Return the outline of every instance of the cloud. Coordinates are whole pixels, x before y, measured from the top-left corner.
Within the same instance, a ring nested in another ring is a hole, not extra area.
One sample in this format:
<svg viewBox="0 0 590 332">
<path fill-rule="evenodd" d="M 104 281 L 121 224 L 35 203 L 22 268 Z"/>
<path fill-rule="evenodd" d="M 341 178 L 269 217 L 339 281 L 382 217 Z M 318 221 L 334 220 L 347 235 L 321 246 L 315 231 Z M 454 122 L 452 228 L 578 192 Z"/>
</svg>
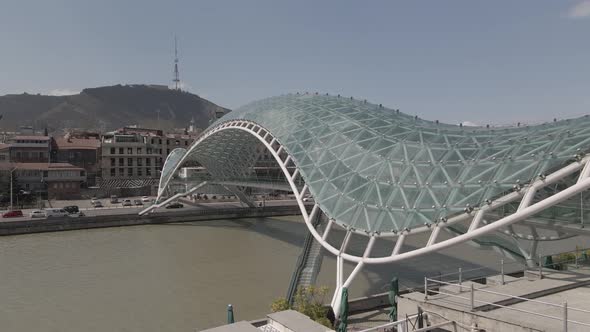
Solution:
<svg viewBox="0 0 590 332">
<path fill-rule="evenodd" d="M 590 17 L 590 0 L 585 0 L 578 3 L 574 6 L 570 8 L 566 15 L 568 18 L 575 19 L 585 18 Z"/>
<path fill-rule="evenodd" d="M 59 89 L 54 89 L 48 92 L 47 94 L 53 96 L 61 96 L 74 95 L 80 93 L 80 92 L 81 91 L 72 89 L 66 88 L 57 88 Z"/>
</svg>

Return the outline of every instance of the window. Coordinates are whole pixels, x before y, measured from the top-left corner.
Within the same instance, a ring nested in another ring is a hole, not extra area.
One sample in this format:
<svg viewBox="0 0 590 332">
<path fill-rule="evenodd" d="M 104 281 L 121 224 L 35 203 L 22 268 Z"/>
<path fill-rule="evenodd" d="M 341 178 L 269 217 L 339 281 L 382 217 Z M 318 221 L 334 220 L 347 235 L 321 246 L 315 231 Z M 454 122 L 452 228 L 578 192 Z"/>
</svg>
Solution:
<svg viewBox="0 0 590 332">
<path fill-rule="evenodd" d="M 115 158 L 110 158 L 111 164 L 111 166 L 115 166 L 116 165 L 116 161 Z"/>
<path fill-rule="evenodd" d="M 162 139 L 159 139 L 159 144 L 162 144 Z"/>
<path fill-rule="evenodd" d="M 154 144 L 154 139 L 152 137 L 151 142 L 151 144 Z"/>
<path fill-rule="evenodd" d="M 128 168 L 127 171 L 128 169 L 127 175 L 130 177 L 134 176 L 133 175 L 133 168 Z"/>
<path fill-rule="evenodd" d="M 39 152 L 39 159 L 44 159 L 44 153 L 43 152 Z"/>
<path fill-rule="evenodd" d="M 188 141 L 184 141 L 186 147 L 187 145 L 188 147 Z"/>
<path fill-rule="evenodd" d="M 151 159 L 150 158 L 146 158 L 146 166 L 151 166 Z"/>
<path fill-rule="evenodd" d="M 166 152 L 167 156 L 170 152 L 170 149 L 167 149 Z"/>
<path fill-rule="evenodd" d="M 133 159 L 131 158 L 127 158 L 127 166 L 133 166 Z"/>
<path fill-rule="evenodd" d="M 180 141 L 178 140 L 176 140 L 175 143 L 175 145 L 178 145 L 176 146 L 180 145 Z"/>
<path fill-rule="evenodd" d="M 48 176 L 48 171 L 43 171 L 43 177 L 47 178 Z"/>
<path fill-rule="evenodd" d="M 146 176 L 151 176 L 151 169 L 150 168 L 146 168 Z"/>
<path fill-rule="evenodd" d="M 138 168 L 137 171 L 137 176 L 142 176 L 142 168 Z"/>
<path fill-rule="evenodd" d="M 119 158 L 119 166 L 124 166 L 124 158 Z"/>
<path fill-rule="evenodd" d="M 145 152 L 148 154 L 152 154 L 152 148 L 146 148 L 147 151 Z"/>
<path fill-rule="evenodd" d="M 127 154 L 133 154 L 133 148 L 129 147 L 127 149 Z"/>
<path fill-rule="evenodd" d="M 143 159 L 141 158 L 137 158 L 137 166 L 143 166 Z"/>
<path fill-rule="evenodd" d="M 124 148 L 119 148 L 119 154 L 124 154 Z"/>
<path fill-rule="evenodd" d="M 168 140 L 166 140 L 166 144 L 169 145 L 170 145 L 170 141 Z"/>
<path fill-rule="evenodd" d="M 110 173 L 111 177 L 115 177 L 116 175 L 115 168 L 111 168 L 110 171 Z"/>
<path fill-rule="evenodd" d="M 138 147 L 137 150 L 137 154 L 142 154 L 142 148 Z"/>
<path fill-rule="evenodd" d="M 119 176 L 124 176 L 124 168 L 119 168 Z"/>
<path fill-rule="evenodd" d="M 115 148 L 113 147 L 110 148 L 110 153 L 111 155 L 115 154 Z"/>
</svg>

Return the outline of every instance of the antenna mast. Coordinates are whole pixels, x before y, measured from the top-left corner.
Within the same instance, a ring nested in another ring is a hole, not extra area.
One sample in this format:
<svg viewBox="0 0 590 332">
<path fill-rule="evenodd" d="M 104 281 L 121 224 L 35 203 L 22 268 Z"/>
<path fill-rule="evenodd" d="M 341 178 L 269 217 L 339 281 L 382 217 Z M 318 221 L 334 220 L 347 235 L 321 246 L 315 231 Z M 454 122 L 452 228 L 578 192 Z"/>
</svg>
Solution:
<svg viewBox="0 0 590 332">
<path fill-rule="evenodd" d="M 177 43 L 177 39 L 175 35 L 175 50 L 174 69 L 174 77 L 172 81 L 174 82 L 175 86 L 175 90 L 180 90 L 180 82 L 178 66 L 179 59 L 178 61 Z"/>
</svg>

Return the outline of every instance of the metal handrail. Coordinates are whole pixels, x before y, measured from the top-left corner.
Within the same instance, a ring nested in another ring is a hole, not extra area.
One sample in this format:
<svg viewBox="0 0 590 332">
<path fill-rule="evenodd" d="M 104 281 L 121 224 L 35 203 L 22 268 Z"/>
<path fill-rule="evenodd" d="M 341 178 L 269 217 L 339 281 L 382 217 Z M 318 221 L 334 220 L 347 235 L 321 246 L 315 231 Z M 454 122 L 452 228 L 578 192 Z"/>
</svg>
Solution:
<svg viewBox="0 0 590 332">
<path fill-rule="evenodd" d="M 590 323 L 586 323 L 567 319 L 567 312 L 571 310 L 588 313 L 590 312 L 586 310 L 577 308 L 569 308 L 566 302 L 559 304 L 532 299 L 526 298 L 519 296 L 508 294 L 482 289 L 478 289 L 474 288 L 472 283 L 469 287 L 459 284 L 450 283 L 428 278 L 424 278 L 424 290 L 426 298 L 428 297 L 428 293 L 440 294 L 467 300 L 471 302 L 471 310 L 475 310 L 475 302 L 479 303 L 521 312 L 562 321 L 566 322 L 590 327 Z M 497 303 L 480 300 L 475 299 L 474 293 L 477 291 L 497 295 L 504 296 L 508 298 L 518 299 L 527 302 L 532 302 L 563 309 L 563 317 L 554 316 L 542 314 L 510 306 L 502 305 Z M 459 287 L 461 291 L 464 288 L 469 288 L 471 293 L 470 298 L 465 297 L 452 293 L 443 292 L 438 289 L 429 289 L 428 284 L 429 281 L 435 283 L 446 285 Z"/>
</svg>

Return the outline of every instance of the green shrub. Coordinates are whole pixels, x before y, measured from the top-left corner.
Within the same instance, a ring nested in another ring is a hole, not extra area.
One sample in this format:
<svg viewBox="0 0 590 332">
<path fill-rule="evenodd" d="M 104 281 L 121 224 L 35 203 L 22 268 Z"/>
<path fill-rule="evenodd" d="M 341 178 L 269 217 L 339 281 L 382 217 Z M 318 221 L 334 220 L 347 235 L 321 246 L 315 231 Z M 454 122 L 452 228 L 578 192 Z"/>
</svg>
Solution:
<svg viewBox="0 0 590 332">
<path fill-rule="evenodd" d="M 328 293 L 328 288 L 324 286 L 320 287 L 310 286 L 299 288 L 297 291 L 294 298 L 294 305 L 291 307 L 285 298 L 280 298 L 272 302 L 271 307 L 271 312 L 276 312 L 291 309 L 295 310 L 309 317 L 318 323 L 330 328 L 333 328 L 332 324 L 327 318 L 328 308 L 323 305 L 325 298 Z"/>
</svg>

